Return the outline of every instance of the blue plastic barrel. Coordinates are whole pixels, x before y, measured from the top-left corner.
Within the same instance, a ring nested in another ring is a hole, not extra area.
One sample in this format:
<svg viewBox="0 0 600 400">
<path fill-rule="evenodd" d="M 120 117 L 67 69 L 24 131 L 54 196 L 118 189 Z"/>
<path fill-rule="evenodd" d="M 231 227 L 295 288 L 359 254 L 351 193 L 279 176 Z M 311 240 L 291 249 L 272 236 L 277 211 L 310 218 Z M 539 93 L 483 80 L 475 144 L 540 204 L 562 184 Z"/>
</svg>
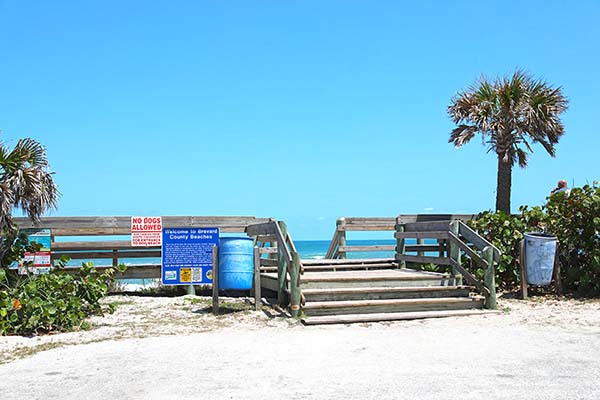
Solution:
<svg viewBox="0 0 600 400">
<path fill-rule="evenodd" d="M 525 233 L 525 251 L 527 271 L 527 282 L 530 284 L 543 286 L 551 284 L 554 267 L 554 263 L 556 254 L 557 238 L 551 235 L 543 233 Z"/>
<path fill-rule="evenodd" d="M 253 285 L 254 269 L 254 244 L 252 238 L 242 237 L 220 237 L 219 256 L 219 289 L 226 289 L 244 290 L 251 289 Z"/>
</svg>

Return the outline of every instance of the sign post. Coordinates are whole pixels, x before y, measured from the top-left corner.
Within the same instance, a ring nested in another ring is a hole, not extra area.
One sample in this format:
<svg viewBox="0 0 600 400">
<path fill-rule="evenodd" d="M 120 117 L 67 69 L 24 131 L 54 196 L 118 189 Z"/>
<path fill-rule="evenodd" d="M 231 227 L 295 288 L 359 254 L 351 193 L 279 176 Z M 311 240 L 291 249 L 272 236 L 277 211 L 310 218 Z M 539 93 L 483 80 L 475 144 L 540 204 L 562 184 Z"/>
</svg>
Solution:
<svg viewBox="0 0 600 400">
<path fill-rule="evenodd" d="M 165 285 L 190 285 L 193 291 L 193 285 L 200 284 L 210 284 L 213 280 L 213 247 L 219 245 L 219 228 L 163 228 L 162 233 L 162 255 L 161 282 Z"/>
</svg>

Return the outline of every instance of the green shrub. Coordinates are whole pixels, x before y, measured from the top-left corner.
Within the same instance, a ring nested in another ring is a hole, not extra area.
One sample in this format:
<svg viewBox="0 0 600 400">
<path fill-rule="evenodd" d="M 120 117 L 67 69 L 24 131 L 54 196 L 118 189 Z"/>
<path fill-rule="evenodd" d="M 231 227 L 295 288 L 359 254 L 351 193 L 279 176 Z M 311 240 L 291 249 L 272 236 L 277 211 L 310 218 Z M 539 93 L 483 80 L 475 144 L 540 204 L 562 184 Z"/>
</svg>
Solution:
<svg viewBox="0 0 600 400">
<path fill-rule="evenodd" d="M 96 270 L 92 263 L 83 263 L 82 267 L 74 271 L 65 269 L 65 265 L 68 259 L 64 258 L 49 274 L 41 275 L 18 275 L 15 270 L 0 269 L 0 334 L 30 334 L 45 333 L 53 331 L 64 331 L 85 328 L 85 319 L 89 316 L 95 314 L 103 314 L 114 310 L 112 305 L 101 305 L 100 300 L 108 293 L 108 286 L 117 270 L 123 271 L 125 267 L 109 268 L 100 273 Z"/>
<path fill-rule="evenodd" d="M 546 227 L 548 232 L 554 234 L 559 239 L 559 259 L 561 263 L 561 277 L 564 288 L 580 295 L 600 295 L 600 188 L 595 184 L 572 189 L 569 196 L 562 193 L 551 196 L 545 208 L 546 214 Z"/>
</svg>

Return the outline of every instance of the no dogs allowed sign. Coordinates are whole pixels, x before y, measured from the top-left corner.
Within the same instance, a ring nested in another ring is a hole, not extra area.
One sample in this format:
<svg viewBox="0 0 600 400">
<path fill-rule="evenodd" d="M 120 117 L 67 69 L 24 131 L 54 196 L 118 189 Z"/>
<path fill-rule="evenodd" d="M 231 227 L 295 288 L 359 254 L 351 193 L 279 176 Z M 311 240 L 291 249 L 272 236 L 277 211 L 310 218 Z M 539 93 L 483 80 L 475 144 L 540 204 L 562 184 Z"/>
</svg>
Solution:
<svg viewBox="0 0 600 400">
<path fill-rule="evenodd" d="M 131 246 L 162 246 L 162 217 L 154 217 L 146 216 L 144 217 L 131 217 Z"/>
</svg>

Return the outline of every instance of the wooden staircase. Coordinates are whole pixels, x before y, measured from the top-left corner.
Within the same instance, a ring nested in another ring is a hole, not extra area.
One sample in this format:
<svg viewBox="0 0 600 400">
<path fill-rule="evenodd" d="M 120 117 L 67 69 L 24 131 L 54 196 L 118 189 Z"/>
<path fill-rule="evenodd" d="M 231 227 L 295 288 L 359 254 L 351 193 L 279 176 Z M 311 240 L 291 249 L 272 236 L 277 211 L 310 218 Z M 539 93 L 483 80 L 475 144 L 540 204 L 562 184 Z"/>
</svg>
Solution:
<svg viewBox="0 0 600 400">
<path fill-rule="evenodd" d="M 292 316 L 299 317 L 305 325 L 385 321 L 471 315 L 495 311 L 494 264 L 499 261 L 499 251 L 461 222 L 448 219 L 440 221 L 404 221 L 400 215 L 393 226 L 397 241 L 395 259 L 346 259 L 344 254 L 350 251 L 365 251 L 365 246 L 348 246 L 341 233 L 349 229 L 349 222 L 359 221 L 365 227 L 364 220 L 353 219 L 345 223 L 338 240 L 335 235 L 329 253 L 335 258 L 318 260 L 301 260 L 283 222 L 274 222 L 249 227 L 248 232 L 257 237 L 258 242 L 277 239 L 276 246 L 256 250 L 258 254 L 277 255 L 277 260 L 270 258 L 259 258 L 261 286 L 278 293 L 278 302 L 283 305 L 289 304 Z M 484 269 L 484 283 L 463 267 L 461 257 L 469 257 L 475 265 Z M 389 229 L 389 220 L 378 219 L 366 230 Z M 426 271 L 414 266 L 426 264 L 447 267 L 439 269 L 448 273 Z M 405 244 L 406 238 L 416 238 L 417 244 Z M 373 251 L 379 251 L 386 246 L 374 246 Z M 436 239 L 435 245 L 422 240 Z M 464 286 L 463 279 L 470 284 Z"/>
<path fill-rule="evenodd" d="M 302 322 L 307 325 L 322 324 L 385 321 L 464 315 L 483 312 L 483 297 L 474 294 L 475 287 L 456 284 L 455 279 L 448 274 L 420 271 L 405 268 L 401 269 L 395 260 L 366 259 L 368 260 L 303 260 L 304 273 L 300 278 L 300 289 L 304 298 Z M 275 288 L 277 283 L 277 274 L 273 272 L 262 272 L 263 287 Z"/>
</svg>

